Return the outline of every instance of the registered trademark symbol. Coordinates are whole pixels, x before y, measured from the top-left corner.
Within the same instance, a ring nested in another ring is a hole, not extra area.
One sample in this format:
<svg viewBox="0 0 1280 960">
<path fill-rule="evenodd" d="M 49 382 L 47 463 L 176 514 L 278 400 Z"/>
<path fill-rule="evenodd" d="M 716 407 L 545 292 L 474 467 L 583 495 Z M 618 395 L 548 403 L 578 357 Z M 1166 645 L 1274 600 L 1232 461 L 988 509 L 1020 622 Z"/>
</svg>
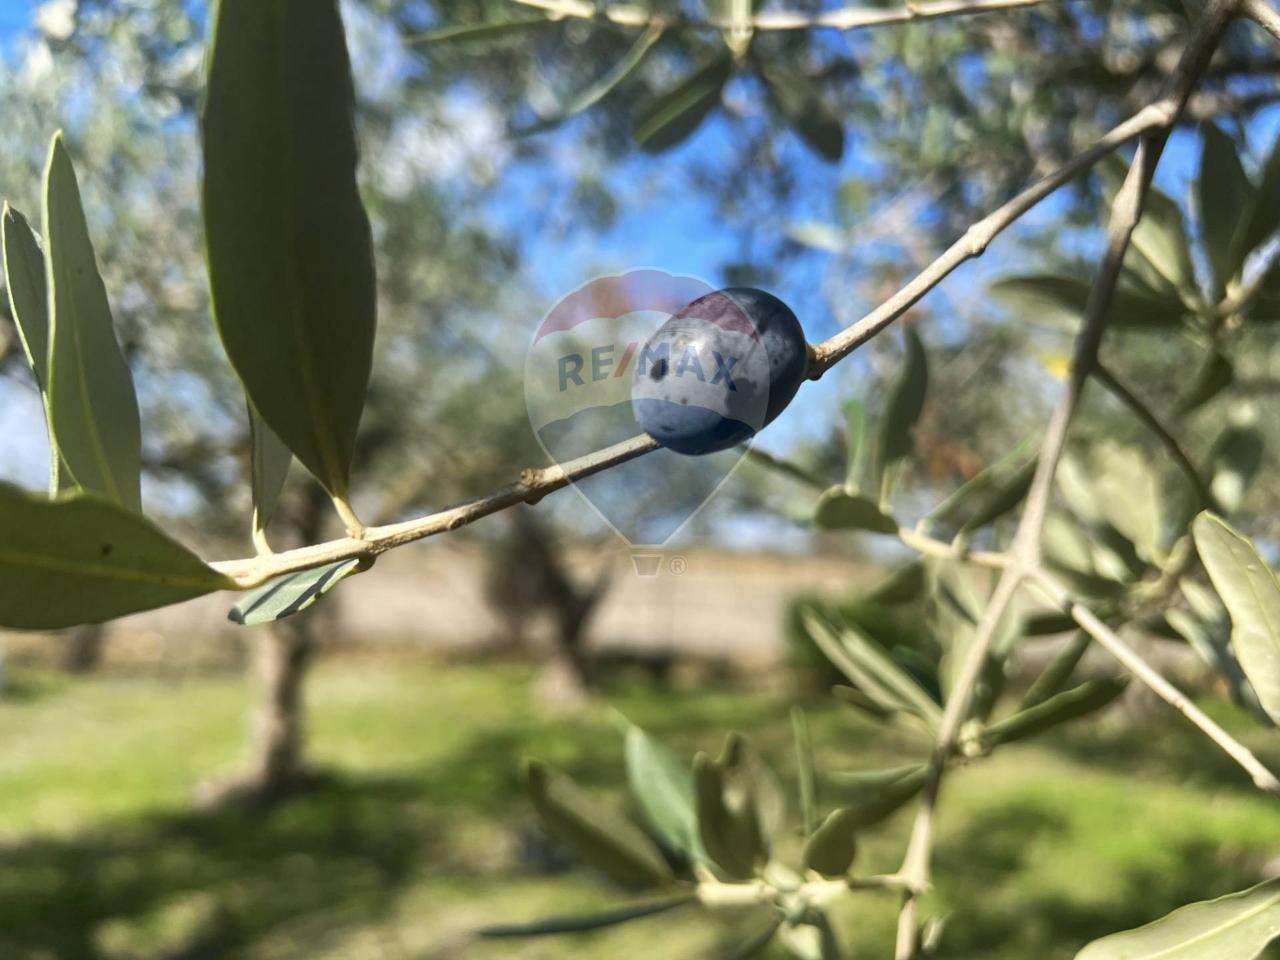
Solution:
<svg viewBox="0 0 1280 960">
<path fill-rule="evenodd" d="M 671 573 L 678 576 L 684 574 L 687 569 L 687 561 L 685 557 L 681 556 L 675 556 L 670 559 L 668 566 Z"/>
</svg>

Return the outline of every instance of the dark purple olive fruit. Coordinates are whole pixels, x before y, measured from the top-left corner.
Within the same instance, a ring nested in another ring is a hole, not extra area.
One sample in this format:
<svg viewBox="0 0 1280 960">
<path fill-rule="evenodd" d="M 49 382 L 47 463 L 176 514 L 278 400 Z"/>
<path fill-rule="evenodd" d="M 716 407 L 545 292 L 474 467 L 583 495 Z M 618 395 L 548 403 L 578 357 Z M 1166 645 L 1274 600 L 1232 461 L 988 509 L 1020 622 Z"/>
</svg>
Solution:
<svg viewBox="0 0 1280 960">
<path fill-rule="evenodd" d="M 641 348 L 635 367 L 632 396 L 633 412 L 641 428 L 665 447 L 683 454 L 706 454 L 731 447 L 751 437 L 785 409 L 806 377 L 807 347 L 802 328 L 794 313 L 777 297 L 755 288 L 734 287 L 720 290 L 695 300 L 666 322 Z"/>
</svg>

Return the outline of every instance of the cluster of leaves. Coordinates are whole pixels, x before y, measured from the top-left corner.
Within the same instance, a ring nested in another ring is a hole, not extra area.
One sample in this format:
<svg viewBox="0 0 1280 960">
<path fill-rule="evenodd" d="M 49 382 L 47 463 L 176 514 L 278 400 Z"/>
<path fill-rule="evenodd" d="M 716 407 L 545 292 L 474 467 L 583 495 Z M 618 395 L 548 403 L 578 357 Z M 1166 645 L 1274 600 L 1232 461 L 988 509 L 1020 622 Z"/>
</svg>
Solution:
<svg viewBox="0 0 1280 960">
<path fill-rule="evenodd" d="M 1275 252 L 1270 242 L 1280 222 L 1280 138 L 1256 175 L 1248 174 L 1234 141 L 1213 123 L 1203 125 L 1199 176 L 1193 191 L 1199 229 L 1191 230 L 1177 201 L 1156 187 L 1149 190 L 1142 218 L 1133 236 L 1120 283 L 1110 308 L 1109 321 L 1116 328 L 1152 332 L 1183 331 L 1203 347 L 1199 370 L 1179 400 L 1177 413 L 1185 415 L 1209 402 L 1234 382 L 1236 367 L 1230 352 L 1245 324 L 1266 324 L 1280 319 L 1280 269 L 1274 269 Z M 1088 280 L 1069 273 L 1037 273 L 1001 278 L 991 290 L 1018 315 L 1041 324 L 1056 324 L 1072 330 L 1083 314 L 1089 290 Z M 1105 194 L 1113 197 L 1124 175 L 1122 162 L 1114 160 L 1099 167 Z"/>
<path fill-rule="evenodd" d="M 217 7 L 204 117 L 206 239 L 215 319 L 229 357 L 246 390 L 253 441 L 254 528 L 260 544 L 294 455 L 329 492 L 350 525 L 356 524 L 348 499 L 353 450 L 368 385 L 375 327 L 375 273 L 369 222 L 357 188 L 352 79 L 343 29 L 336 3 L 280 17 L 276 5 L 227 0 Z M 60 135 L 54 137 L 45 178 L 43 244 L 20 213 L 6 207 L 3 226 L 6 279 L 12 308 L 29 363 L 44 400 L 51 453 L 51 496 L 47 499 L 0 487 L 6 518 L 0 624 L 42 629 L 99 621 L 237 586 L 145 520 L 140 510 L 141 432 L 132 375 L 116 337 L 106 291 L 98 270 L 71 160 Z M 365 564 L 342 562 L 268 585 L 238 606 L 232 618 L 245 623 L 263 622 L 301 609 Z"/>
<path fill-rule="evenodd" d="M 752 75 L 762 86 L 779 121 L 790 128 L 817 154 L 833 164 L 841 159 L 846 145 L 842 120 L 824 96 L 814 78 L 779 59 L 759 55 L 751 23 L 761 4 L 760 0 L 714 0 L 706 6 L 710 14 L 725 25 L 721 42 L 697 42 L 693 57 L 694 65 L 639 104 L 632 119 L 632 134 L 636 143 L 646 151 L 662 152 L 687 140 L 722 103 L 725 88 L 736 75 Z M 630 47 L 592 83 L 568 97 L 558 110 L 516 130 L 524 135 L 547 131 L 602 102 L 624 84 L 636 78 L 650 59 L 660 56 L 662 39 L 685 32 L 682 14 L 654 11 L 648 25 L 639 29 Z M 414 42 L 425 45 L 492 40 L 526 32 L 540 31 L 556 21 L 547 15 L 487 20 L 471 24 L 450 24 L 416 36 Z"/>
<path fill-rule="evenodd" d="M 731 733 L 717 758 L 698 753 L 689 767 L 662 743 L 634 725 L 625 734 L 626 778 L 639 815 L 639 824 L 594 798 L 563 774 L 535 761 L 529 764 L 528 779 L 534 805 L 546 830 L 586 862 L 628 889 L 658 890 L 669 896 L 587 916 L 565 917 L 486 929 L 488 936 L 529 936 L 590 930 L 698 902 L 708 909 L 749 907 L 763 915 L 756 931 L 730 952 L 737 957 L 755 956 L 776 939 L 795 957 L 816 959 L 838 956 L 838 949 L 822 904 L 843 888 L 856 858 L 858 834 L 887 818 L 921 788 L 922 780 L 918 767 L 852 774 L 845 792 L 848 803 L 820 815 L 815 794 L 812 750 L 802 712 L 793 710 L 799 783 L 800 823 L 793 829 L 804 838 L 799 863 L 787 864 L 776 858 L 775 847 L 789 829 L 787 796 L 774 773 L 742 737 Z"/>
</svg>

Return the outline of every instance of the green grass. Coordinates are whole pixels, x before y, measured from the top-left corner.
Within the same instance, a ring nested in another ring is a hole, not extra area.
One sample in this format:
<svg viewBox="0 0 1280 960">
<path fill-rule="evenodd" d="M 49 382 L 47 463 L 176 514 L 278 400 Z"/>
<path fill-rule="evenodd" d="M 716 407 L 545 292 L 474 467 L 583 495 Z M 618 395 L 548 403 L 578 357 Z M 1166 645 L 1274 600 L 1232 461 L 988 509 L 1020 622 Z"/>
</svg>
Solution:
<svg viewBox="0 0 1280 960">
<path fill-rule="evenodd" d="M 684 753 L 716 749 L 724 730 L 741 729 L 789 777 L 789 702 L 779 697 L 708 691 L 615 690 L 583 716 L 551 717 L 534 706 L 530 670 L 512 666 L 444 667 L 416 661 L 346 658 L 321 663 L 309 688 L 312 757 L 336 775 L 326 786 L 266 814 L 194 813 L 191 791 L 200 780 L 236 769 L 248 729 L 249 685 L 227 677 L 169 683 L 107 676 L 74 684 L 36 675 L 19 676 L 19 696 L 0 704 L 0 958 L 112 960 L 128 958 L 408 958 L 715 957 L 758 920 L 752 915 L 710 917 L 691 907 L 589 936 L 528 941 L 473 941 L 476 926 L 607 906 L 627 898 L 590 872 L 569 867 L 539 836 L 518 777 L 522 758 L 531 754 L 558 765 L 601 794 L 622 803 L 619 711 Z M 929 909 L 950 914 L 943 957 L 1067 959 L 1088 938 L 1155 918 L 1173 907 L 1249 885 L 1280 851 L 1280 806 L 1263 797 L 1178 718 L 1162 710 L 1138 726 L 1116 717 L 1084 722 L 1045 743 L 1013 748 L 961 771 L 946 785 L 939 820 L 937 884 Z M 922 755 L 919 742 L 867 725 L 839 706 L 818 701 L 808 706 L 821 768 L 850 769 L 902 763 Z M 886 894 L 859 894 L 835 918 L 859 957 L 889 957 L 896 903 Z M 894 870 L 910 819 L 901 815 L 862 843 L 859 872 Z M 1280 767 L 1280 738 L 1215 705 L 1215 712 Z M 822 782 L 825 803 L 837 803 L 838 789 Z"/>
</svg>

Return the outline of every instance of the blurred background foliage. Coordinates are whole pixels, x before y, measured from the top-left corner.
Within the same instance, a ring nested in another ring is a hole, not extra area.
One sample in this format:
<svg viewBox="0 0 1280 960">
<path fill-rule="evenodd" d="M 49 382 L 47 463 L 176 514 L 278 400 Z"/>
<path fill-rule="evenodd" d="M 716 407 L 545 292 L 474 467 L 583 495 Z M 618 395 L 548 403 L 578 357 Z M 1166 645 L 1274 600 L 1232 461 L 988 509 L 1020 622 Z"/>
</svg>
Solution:
<svg viewBox="0 0 1280 960">
<path fill-rule="evenodd" d="M 343 4 L 357 83 L 363 190 L 377 245 L 381 326 L 355 481 L 362 515 L 384 523 L 490 489 L 541 457 L 526 418 L 521 380 L 527 340 L 546 306 L 593 274 L 639 265 L 771 288 L 797 309 L 813 342 L 852 322 L 999 203 L 1150 100 L 1176 58 L 1189 16 L 1182 2 L 1069 0 L 1010 12 L 852 31 L 761 32 L 732 64 L 719 31 L 672 27 L 651 43 L 642 30 L 572 17 L 496 31 L 458 29 L 540 16 L 508 0 L 349 0 Z M 865 596 L 880 578 L 796 600 L 792 617 L 761 628 L 787 638 L 792 668 L 782 688 L 741 670 L 684 687 L 601 669 L 583 648 L 610 572 L 582 576 L 565 558 L 575 548 L 614 552 L 614 535 L 566 495 L 465 532 L 486 555 L 488 602 L 512 628 L 549 613 L 558 631 L 536 670 L 509 651 L 481 666 L 342 651 L 359 645 L 359 611 L 319 609 L 251 638 L 262 665 L 255 694 L 237 676 L 201 676 L 164 684 L 122 656 L 98 676 L 67 679 L 53 668 L 97 666 L 106 634 L 90 627 L 11 657 L 0 702 L 0 955 L 24 957 L 368 957 L 714 955 L 752 930 L 750 915 L 711 923 L 681 911 L 579 941 L 475 944 L 469 932 L 484 924 L 608 905 L 617 898 L 537 830 L 519 778 L 520 758 L 536 754 L 607 795 L 620 793 L 618 712 L 667 740 L 685 761 L 740 729 L 792 784 L 788 704 L 804 701 L 824 770 L 871 769 L 916 760 L 921 742 L 817 695 L 841 679 L 814 649 L 802 612 L 818 608 L 852 622 L 934 686 L 944 651 L 927 600 Z M 0 40 L 0 193 L 33 215 L 47 136 L 61 126 L 76 156 L 98 254 L 147 424 L 144 493 L 149 509 L 228 557 L 248 551 L 248 437 L 242 398 L 210 324 L 198 196 L 198 121 L 207 15 L 204 3 L 163 0 L 26 1 Z M 1066 957 L 1084 941 L 1274 873 L 1280 817 L 1184 727 L 1131 692 L 1114 711 L 1001 754 L 948 792 L 935 908 L 954 915 L 941 956 Z M 1280 381 L 1271 323 L 1280 318 L 1272 250 L 1222 239 L 1223 222 L 1241 221 L 1273 175 L 1280 59 L 1255 30 L 1230 30 L 1160 169 L 1162 240 L 1182 236 L 1172 262 L 1135 254 L 1128 279 L 1136 298 L 1106 343 L 1106 368 L 1170 423 L 1219 504 L 1265 547 L 1278 542 L 1277 486 L 1249 480 L 1275 471 L 1276 421 L 1264 412 Z M 909 316 L 929 355 L 929 396 L 914 427 L 914 450 L 888 507 L 908 523 L 1042 429 L 1100 244 L 1106 170 L 1055 196 Z M 1150 577 L 1190 499 L 1185 478 L 1115 392 L 1090 391 L 1058 522 L 1060 567 L 1105 602 L 1110 582 Z M 863 559 L 891 574 L 901 558 L 867 536 L 814 528 L 814 490 L 748 460 L 679 541 L 786 555 L 814 552 Z M 847 400 L 881 420 L 904 353 L 891 334 L 810 388 L 761 442 L 831 485 L 847 477 Z M 1150 617 L 1140 642 L 1201 653 L 1172 660 L 1212 712 L 1275 766 L 1280 755 L 1222 657 L 1221 617 L 1200 631 Z M 0 473 L 32 487 L 44 482 L 38 403 L 11 323 L 0 325 Z M 651 135 L 654 101 L 708 68 L 715 82 L 704 113 L 679 143 Z M 286 544 L 335 536 L 324 498 L 298 473 L 288 487 L 277 535 Z M 834 921 L 861 952 L 887 955 L 893 898 L 880 893 Z M 1126 517 L 1090 509 L 1120 492 L 1167 505 L 1147 543 Z M 860 864 L 891 871 L 907 826 L 895 818 L 865 841 Z M 645 55 L 598 104 L 561 119 L 640 45 Z M 537 695 L 549 670 L 581 712 L 562 718 Z M 1025 685 L 1047 658 L 1031 643 L 1009 665 L 1012 686 Z M 308 721 L 301 708 L 306 665 L 323 645 Z M 259 714 L 246 768 L 239 715 L 253 701 Z M 1101 531 L 1106 555 L 1076 549 L 1072 527 Z M 706 17 L 703 3 L 652 3 L 655 14 Z M 265 803 L 193 806 L 191 788 L 217 775 L 204 797 Z"/>
</svg>

